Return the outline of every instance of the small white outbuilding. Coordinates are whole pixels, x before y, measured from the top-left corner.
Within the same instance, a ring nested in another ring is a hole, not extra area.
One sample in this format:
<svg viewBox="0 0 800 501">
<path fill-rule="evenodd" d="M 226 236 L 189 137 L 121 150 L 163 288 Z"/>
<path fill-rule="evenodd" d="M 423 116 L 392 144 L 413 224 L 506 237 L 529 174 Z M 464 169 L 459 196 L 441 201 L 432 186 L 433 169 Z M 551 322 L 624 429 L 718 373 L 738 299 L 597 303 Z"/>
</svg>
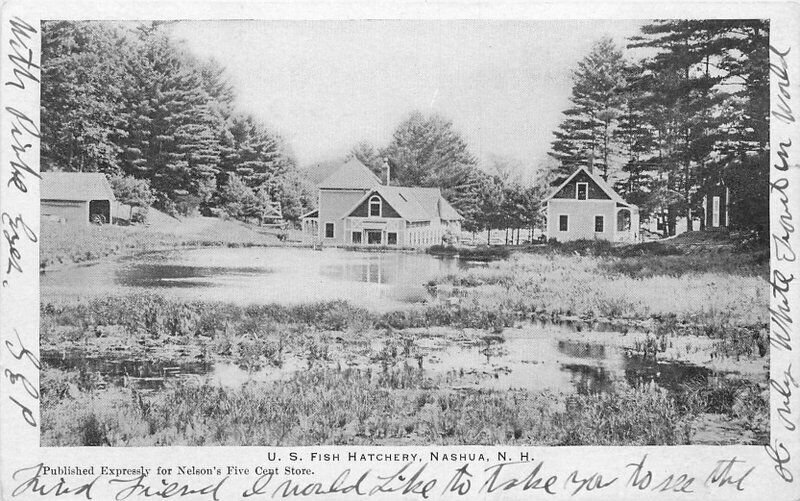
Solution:
<svg viewBox="0 0 800 501">
<path fill-rule="evenodd" d="M 617 242 L 639 242 L 639 207 L 627 202 L 618 194 L 599 176 L 584 167 L 580 167 L 571 175 L 542 202 L 546 204 L 547 220 L 546 233 L 548 240 L 568 241 L 583 239 L 593 239 Z"/>
</svg>

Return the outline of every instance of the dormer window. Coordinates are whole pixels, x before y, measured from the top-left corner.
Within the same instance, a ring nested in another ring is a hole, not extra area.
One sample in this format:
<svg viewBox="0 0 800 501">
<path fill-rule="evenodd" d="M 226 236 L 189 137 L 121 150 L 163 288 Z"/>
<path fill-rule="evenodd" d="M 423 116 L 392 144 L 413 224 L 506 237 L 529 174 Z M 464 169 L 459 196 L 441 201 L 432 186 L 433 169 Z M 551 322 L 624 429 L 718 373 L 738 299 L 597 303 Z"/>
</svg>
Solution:
<svg viewBox="0 0 800 501">
<path fill-rule="evenodd" d="M 579 200 L 587 200 L 588 196 L 588 183 L 583 182 L 579 182 L 576 186 L 576 198 Z"/>
<path fill-rule="evenodd" d="M 369 203 L 369 217 L 381 217 L 382 206 L 381 198 L 376 195 L 370 198 Z"/>
</svg>

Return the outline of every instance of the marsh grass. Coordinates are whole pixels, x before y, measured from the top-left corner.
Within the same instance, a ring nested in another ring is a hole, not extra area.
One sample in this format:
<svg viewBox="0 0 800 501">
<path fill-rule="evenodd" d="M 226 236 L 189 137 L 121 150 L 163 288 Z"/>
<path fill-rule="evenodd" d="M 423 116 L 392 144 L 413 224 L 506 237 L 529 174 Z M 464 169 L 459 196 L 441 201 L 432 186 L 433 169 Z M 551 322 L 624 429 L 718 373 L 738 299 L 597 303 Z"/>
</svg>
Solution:
<svg viewBox="0 0 800 501">
<path fill-rule="evenodd" d="M 765 277 L 769 274 L 769 250 L 749 252 L 709 252 L 684 255 L 670 255 L 648 254 L 632 257 L 608 258 L 599 264 L 599 269 L 609 274 L 618 274 L 634 278 L 647 278 L 659 276 L 681 277 L 685 275 L 707 273 L 735 275 L 740 276 Z"/>
<path fill-rule="evenodd" d="M 734 375 L 729 375 L 715 378 L 708 382 L 684 382 L 684 391 L 676 394 L 675 403 L 682 412 L 693 415 L 708 413 L 723 414 L 743 429 L 751 430 L 761 437 L 766 437 L 769 429 L 769 391 L 766 381 L 755 381 L 738 377 Z"/>
<path fill-rule="evenodd" d="M 83 339 L 96 337 L 97 333 L 109 328 L 120 329 L 128 339 L 144 338 L 155 341 L 176 343 L 194 340 L 208 344 L 217 354 L 232 355 L 240 343 L 258 344 L 261 351 L 280 352 L 285 348 L 299 346 L 310 339 L 303 333 L 334 331 L 358 334 L 381 328 L 395 330 L 415 327 L 452 326 L 498 331 L 512 324 L 520 315 L 507 305 L 481 304 L 476 301 L 454 306 L 442 304 L 378 314 L 341 300 L 328 301 L 288 306 L 274 304 L 241 306 L 226 303 L 197 301 L 185 302 L 156 295 L 138 294 L 99 297 L 78 301 L 49 300 L 41 303 L 41 337 L 44 345 L 56 345 L 64 341 L 77 342 Z M 268 341 L 279 345 L 263 345 Z"/>
<path fill-rule="evenodd" d="M 768 299 L 763 279 L 755 276 L 733 275 L 726 273 L 687 273 L 680 276 L 661 275 L 635 278 L 623 274 L 605 273 L 602 268 L 607 259 L 590 256 L 567 256 L 555 254 L 535 255 L 517 254 L 509 260 L 495 263 L 484 269 L 467 270 L 441 277 L 434 286 L 439 290 L 449 290 L 456 295 L 464 298 L 459 301 L 485 306 L 492 305 L 516 311 L 526 315 L 533 313 L 552 316 L 575 316 L 585 318 L 610 318 L 649 319 L 673 316 L 681 323 L 709 325 L 764 325 L 768 322 L 767 313 Z"/>
<path fill-rule="evenodd" d="M 147 445 L 426 444 L 661 445 L 687 443 L 687 416 L 680 414 L 674 400 L 658 389 L 618 387 L 613 393 L 601 395 L 575 395 L 567 404 L 562 396 L 548 393 L 481 391 L 455 391 L 441 388 L 438 382 L 425 378 L 421 370 L 405 364 L 380 371 L 349 369 L 316 368 L 295 373 L 291 380 L 247 385 L 233 389 L 184 382 L 152 396 L 127 388 L 68 390 L 76 376 L 49 368 L 43 382 L 43 445 L 114 445 L 143 446 Z"/>
</svg>

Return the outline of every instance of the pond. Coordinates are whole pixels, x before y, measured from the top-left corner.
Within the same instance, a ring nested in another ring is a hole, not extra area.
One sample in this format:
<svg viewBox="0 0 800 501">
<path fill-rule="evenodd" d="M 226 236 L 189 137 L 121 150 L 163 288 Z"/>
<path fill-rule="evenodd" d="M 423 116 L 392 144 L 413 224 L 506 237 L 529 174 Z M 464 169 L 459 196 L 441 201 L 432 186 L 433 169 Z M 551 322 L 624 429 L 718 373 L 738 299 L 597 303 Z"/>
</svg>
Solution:
<svg viewBox="0 0 800 501">
<path fill-rule="evenodd" d="M 232 302 L 237 304 L 268 303 L 294 304 L 333 299 L 345 299 L 355 304 L 377 310 L 394 309 L 404 304 L 424 302 L 431 299 L 423 284 L 437 275 L 480 264 L 464 262 L 454 258 L 438 257 L 425 254 L 393 252 L 362 252 L 333 249 L 318 250 L 284 247 L 222 248 L 215 247 L 141 254 L 84 266 L 78 266 L 45 273 L 41 277 L 42 296 L 90 296 L 143 291 L 156 292 L 182 299 Z"/>
<path fill-rule="evenodd" d="M 105 358 L 89 358 L 79 353 L 43 352 L 42 357 L 47 364 L 60 369 L 79 370 L 98 376 L 103 383 L 153 390 L 181 380 L 226 387 L 237 387 L 249 382 L 270 382 L 288 378 L 298 371 L 307 369 L 310 364 L 368 369 L 378 372 L 388 367 L 407 366 L 422 369 L 424 376 L 437 381 L 443 388 L 548 391 L 571 394 L 607 393 L 617 384 L 654 384 L 671 392 L 681 392 L 685 384 L 704 385 L 713 374 L 709 369 L 682 362 L 647 359 L 618 344 L 603 344 L 603 334 L 591 336 L 592 341 L 580 341 L 565 335 L 568 329 L 530 325 L 520 329 L 509 329 L 502 335 L 469 340 L 438 336 L 417 335 L 407 353 L 393 338 L 369 339 L 371 355 L 340 357 L 334 354 L 330 360 L 315 360 L 311 362 L 302 354 L 284 354 L 281 367 L 267 366 L 246 368 L 229 361 L 160 361 Z M 375 354 L 392 352 L 385 360 Z"/>
<path fill-rule="evenodd" d="M 310 360 L 305 353 L 283 353 L 280 366 L 243 367 L 230 360 L 181 359 L 177 360 L 135 359 L 113 356 L 92 358 L 83 353 L 43 352 L 43 359 L 51 366 L 93 374 L 103 385 L 131 386 L 145 390 L 157 390 L 176 381 L 191 381 L 233 388 L 251 381 L 270 382 L 288 378 L 313 364 L 379 371 L 408 364 L 444 388 L 547 391 L 583 394 L 610 392 L 617 384 L 654 384 L 673 392 L 682 391 L 684 384 L 703 385 L 715 374 L 699 365 L 644 358 L 623 344 L 609 341 L 611 327 L 529 323 L 519 328 L 506 329 L 501 335 L 464 335 L 454 328 L 443 334 L 424 330 L 412 333 L 413 343 L 403 346 L 405 336 L 377 335 L 365 340 L 365 348 L 359 351 L 331 341 L 331 358 Z M 343 299 L 374 310 L 387 310 L 432 299 L 423 284 L 438 275 L 453 272 L 460 268 L 486 265 L 414 253 L 362 252 L 333 249 L 318 250 L 280 247 L 272 248 L 207 248 L 147 253 L 86 266 L 78 266 L 42 275 L 42 296 L 86 296 L 148 291 L 179 299 L 234 302 L 243 305 L 255 303 L 299 304 L 322 300 Z"/>
</svg>

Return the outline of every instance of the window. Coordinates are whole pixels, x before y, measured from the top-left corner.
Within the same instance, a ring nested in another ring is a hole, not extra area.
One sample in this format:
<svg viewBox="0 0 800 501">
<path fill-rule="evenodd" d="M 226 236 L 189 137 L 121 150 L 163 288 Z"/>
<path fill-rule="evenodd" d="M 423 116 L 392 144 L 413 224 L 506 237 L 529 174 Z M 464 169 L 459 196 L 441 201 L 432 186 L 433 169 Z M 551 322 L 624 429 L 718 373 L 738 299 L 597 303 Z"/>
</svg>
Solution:
<svg viewBox="0 0 800 501">
<path fill-rule="evenodd" d="M 325 237 L 328 238 L 334 238 L 334 223 L 330 222 L 326 223 L 325 224 Z"/>
<path fill-rule="evenodd" d="M 393 232 L 389 232 L 387 235 L 387 244 L 390 245 L 396 245 L 397 243 L 397 233 Z"/>
<path fill-rule="evenodd" d="M 604 232 L 604 217 L 602 216 L 595 216 L 594 224 L 595 228 L 595 232 L 600 233 Z"/>
<path fill-rule="evenodd" d="M 720 227 L 720 197 L 715 195 L 712 199 L 712 227 Z"/>
<path fill-rule="evenodd" d="M 352 232 L 352 243 L 355 244 L 361 244 L 362 240 L 362 233 L 360 232 Z"/>
<path fill-rule="evenodd" d="M 559 231 L 568 231 L 568 215 L 560 215 L 559 218 Z"/>
<path fill-rule="evenodd" d="M 621 209 L 617 215 L 617 231 L 624 232 L 630 230 L 631 226 L 631 215 L 629 210 L 625 209 Z"/>
<path fill-rule="evenodd" d="M 381 199 L 377 195 L 370 198 L 369 203 L 369 217 L 381 217 Z"/>
<path fill-rule="evenodd" d="M 577 183 L 576 188 L 576 198 L 579 200 L 586 200 L 588 197 L 588 183 Z"/>
</svg>

